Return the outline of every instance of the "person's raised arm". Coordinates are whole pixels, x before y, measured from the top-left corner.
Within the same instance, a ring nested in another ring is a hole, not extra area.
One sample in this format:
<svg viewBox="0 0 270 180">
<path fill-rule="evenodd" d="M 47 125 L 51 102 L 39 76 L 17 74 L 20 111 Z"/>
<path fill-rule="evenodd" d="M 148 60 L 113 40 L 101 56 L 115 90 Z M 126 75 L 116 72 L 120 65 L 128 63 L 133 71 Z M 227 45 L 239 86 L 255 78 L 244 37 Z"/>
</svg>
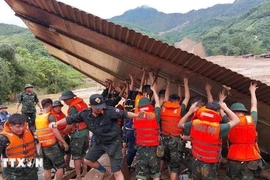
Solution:
<svg viewBox="0 0 270 180">
<path fill-rule="evenodd" d="M 221 110 L 222 108 L 231 120 L 232 121 L 228 122 L 230 126 L 230 128 L 232 128 L 236 126 L 240 121 L 236 114 L 229 109 L 226 104 L 227 103 L 221 102 L 220 101 Z"/>
<path fill-rule="evenodd" d="M 254 112 L 253 111 L 257 112 L 257 104 L 256 91 L 257 87 L 258 89 L 257 83 L 250 83 L 249 92 L 250 90 L 251 98 L 251 107 L 250 112 Z"/>
<path fill-rule="evenodd" d="M 225 98 L 226 99 L 225 91 L 223 88 L 223 91 L 219 93 L 219 102 L 224 102 Z M 220 109 L 220 113 L 221 117 L 225 116 L 226 114 L 223 109 Z"/>
<path fill-rule="evenodd" d="M 166 81 L 167 85 L 166 83 L 166 89 L 165 94 L 164 101 L 168 101 L 169 100 L 170 90 L 170 86 L 171 82 L 168 78 Z M 162 104 L 162 103 L 161 102 L 161 104 Z"/>
<path fill-rule="evenodd" d="M 130 90 L 133 91 L 134 91 L 134 74 L 129 74 L 130 79 L 131 81 L 130 86 Z"/>
<path fill-rule="evenodd" d="M 155 85 L 151 86 L 151 90 L 153 91 L 153 95 L 155 102 L 155 107 L 159 107 L 159 109 L 161 105 L 160 104 L 158 95 L 154 86 Z"/>
<path fill-rule="evenodd" d="M 183 104 L 185 104 L 186 108 L 190 99 L 190 92 L 188 82 L 188 77 L 184 76 L 183 78 L 184 86 L 185 93 L 185 97 L 182 103 Z"/>
<path fill-rule="evenodd" d="M 146 70 L 144 69 L 143 68 L 143 73 L 140 84 L 139 92 L 142 92 L 142 89 L 144 85 L 145 81 L 146 74 Z"/>
<path fill-rule="evenodd" d="M 126 80 L 125 85 L 126 87 L 125 92 L 125 96 L 126 94 L 125 99 L 128 99 L 128 97 L 130 90 L 130 85 Z"/>
<path fill-rule="evenodd" d="M 112 80 L 108 79 L 108 83 L 109 83 L 108 85 L 108 89 L 107 98 L 111 98 L 112 88 L 113 90 L 112 82 L 113 84 Z"/>
<path fill-rule="evenodd" d="M 151 81 L 151 86 L 155 86 L 154 87 L 157 93 L 159 90 L 159 88 L 157 84 L 157 77 L 154 77 L 154 76 L 153 72 L 149 72 L 149 77 Z"/>
<path fill-rule="evenodd" d="M 106 87 L 101 94 L 104 98 L 107 97 L 109 88 L 109 81 L 108 78 L 105 82 L 105 87 Z"/>
<path fill-rule="evenodd" d="M 126 89 L 126 84 L 123 84 L 123 86 L 120 93 L 119 94 L 120 97 L 123 97 L 124 93 Z"/>
<path fill-rule="evenodd" d="M 206 94 L 207 94 L 207 98 L 208 102 L 213 102 L 213 97 L 211 91 L 212 85 L 211 87 L 210 83 L 207 82 L 205 86 Z"/>
<path fill-rule="evenodd" d="M 194 114 L 193 113 L 199 108 L 197 106 L 198 102 L 196 102 L 192 104 L 189 110 L 181 119 L 178 123 L 178 127 L 183 128 L 184 128 L 184 125 L 190 116 Z"/>
</svg>

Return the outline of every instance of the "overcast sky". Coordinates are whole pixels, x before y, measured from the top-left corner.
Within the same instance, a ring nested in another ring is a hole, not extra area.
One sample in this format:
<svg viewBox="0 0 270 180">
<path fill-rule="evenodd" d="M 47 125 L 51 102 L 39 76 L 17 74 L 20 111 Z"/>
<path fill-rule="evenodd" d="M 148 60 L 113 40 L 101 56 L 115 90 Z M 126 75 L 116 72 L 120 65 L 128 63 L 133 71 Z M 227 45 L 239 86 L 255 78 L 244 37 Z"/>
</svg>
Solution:
<svg viewBox="0 0 270 180">
<path fill-rule="evenodd" d="M 122 14 L 126 11 L 144 5 L 152 7 L 162 12 L 167 13 L 185 13 L 191 10 L 196 10 L 198 9 L 210 7 L 216 4 L 233 3 L 235 0 L 105 0 L 97 0 L 93 1 L 87 0 L 58 0 L 65 3 L 100 17 L 106 19 Z M 0 22 L 9 24 L 13 24 L 21 26 L 26 27 L 20 19 L 14 15 L 14 13 L 4 0 L 0 0 Z"/>
</svg>

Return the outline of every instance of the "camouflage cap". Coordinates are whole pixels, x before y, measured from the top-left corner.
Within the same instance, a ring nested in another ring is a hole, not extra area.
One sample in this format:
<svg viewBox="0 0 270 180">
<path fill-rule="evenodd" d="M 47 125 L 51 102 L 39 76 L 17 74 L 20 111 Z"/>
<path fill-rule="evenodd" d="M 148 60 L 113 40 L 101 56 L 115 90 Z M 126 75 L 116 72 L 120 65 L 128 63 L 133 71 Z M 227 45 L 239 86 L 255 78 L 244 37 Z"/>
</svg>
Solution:
<svg viewBox="0 0 270 180">
<path fill-rule="evenodd" d="M 69 99 L 75 97 L 77 96 L 72 92 L 73 91 L 68 90 L 67 91 L 63 91 L 61 94 L 61 97 L 58 99 L 63 100 Z"/>
<path fill-rule="evenodd" d="M 60 106 L 62 107 L 63 105 L 60 100 L 57 100 L 53 101 L 52 107 L 53 105 L 53 107 Z"/>
<path fill-rule="evenodd" d="M 233 104 L 230 106 L 230 108 L 233 112 L 234 111 L 249 112 L 248 111 L 244 105 L 244 104 L 238 102 Z"/>
<path fill-rule="evenodd" d="M 33 88 L 33 85 L 29 84 L 26 84 L 24 88 L 26 89 L 27 88 Z"/>
</svg>

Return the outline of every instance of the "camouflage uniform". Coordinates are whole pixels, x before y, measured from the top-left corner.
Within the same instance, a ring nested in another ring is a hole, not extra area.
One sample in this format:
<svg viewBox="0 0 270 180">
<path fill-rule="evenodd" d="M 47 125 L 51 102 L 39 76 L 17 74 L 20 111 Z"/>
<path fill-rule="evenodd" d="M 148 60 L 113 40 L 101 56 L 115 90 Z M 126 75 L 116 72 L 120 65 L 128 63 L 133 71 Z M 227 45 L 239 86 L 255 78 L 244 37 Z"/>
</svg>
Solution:
<svg viewBox="0 0 270 180">
<path fill-rule="evenodd" d="M 185 144 L 181 138 L 179 137 L 163 136 L 162 141 L 162 143 L 165 149 L 164 152 L 164 156 L 162 159 L 167 162 L 169 162 L 169 166 L 172 172 L 177 173 L 179 172 L 180 165 L 182 158 L 182 152 L 184 149 Z"/>
<path fill-rule="evenodd" d="M 38 170 L 39 169 L 34 167 L 30 168 L 12 168 L 6 167 L 8 168 L 3 168 L 3 174 L 2 172 L 3 180 L 31 180 L 38 179 L 38 173 L 37 175 Z"/>
<path fill-rule="evenodd" d="M 64 168 L 66 168 L 66 164 L 64 158 L 64 152 L 58 143 L 57 141 L 54 145 L 51 145 L 47 147 L 39 147 L 41 148 L 40 151 L 42 153 L 40 153 L 43 158 L 43 163 L 45 171 L 46 170 L 50 170 L 53 168 L 59 169 Z M 50 114 L 49 117 L 49 123 L 54 122 L 56 122 L 55 116 L 52 114 Z"/>
<path fill-rule="evenodd" d="M 48 147 L 42 147 L 41 152 L 42 150 L 43 161 L 44 169 L 47 170 L 51 170 L 53 168 L 59 169 L 64 168 L 66 168 L 66 164 L 64 158 L 64 153 L 62 149 L 60 147 L 58 143 L 57 143 L 53 145 Z"/>
<path fill-rule="evenodd" d="M 228 167 L 226 179 L 229 180 L 239 179 L 244 180 L 251 180 L 255 179 L 254 174 L 254 172 L 258 169 L 259 163 L 260 160 L 251 161 L 245 162 L 234 161 L 230 160 L 228 163 Z"/>
<path fill-rule="evenodd" d="M 217 174 L 218 168 L 218 163 L 206 163 L 196 159 L 193 161 L 192 170 L 192 176 L 193 180 L 218 180 Z"/>
<path fill-rule="evenodd" d="M 72 132 L 68 135 L 70 135 L 70 146 L 69 146 L 73 161 L 74 160 L 79 160 L 83 158 L 86 154 L 86 153 L 89 148 L 89 132 L 87 128 L 85 129 L 77 130 L 77 128 L 75 128 L 74 132 Z M 72 99 L 77 96 L 71 91 L 69 89 L 68 91 L 64 91 L 61 93 L 61 97 L 58 99 L 63 100 Z M 79 113 L 79 110 L 74 106 L 70 106 L 69 104 L 68 116 L 70 116 L 75 115 Z M 86 107 L 86 104 L 85 105 Z"/>
<path fill-rule="evenodd" d="M 22 92 L 18 98 L 17 102 L 22 104 L 22 108 L 21 111 L 24 116 L 25 116 L 26 120 L 28 123 L 31 130 L 35 130 L 35 124 L 36 114 L 36 110 L 35 106 L 39 101 L 36 94 L 33 92 L 30 94 L 25 93 L 27 92 Z"/>
<path fill-rule="evenodd" d="M 78 138 L 73 136 L 77 135 L 73 133 L 71 138 L 70 141 L 70 151 L 72 155 L 72 159 L 76 160 L 79 159 L 84 158 L 88 149 L 89 149 L 89 139 L 88 134 L 89 132 L 87 128 L 86 130 L 82 130 L 77 133 L 79 133 L 84 134 L 82 133 L 83 131 L 85 135 L 78 137 Z"/>
<path fill-rule="evenodd" d="M 137 150 L 136 155 L 137 159 L 136 172 L 136 178 L 146 180 L 146 178 L 149 168 L 151 178 L 153 179 L 160 176 L 160 158 L 157 157 L 156 153 L 157 147 L 138 147 Z"/>
</svg>

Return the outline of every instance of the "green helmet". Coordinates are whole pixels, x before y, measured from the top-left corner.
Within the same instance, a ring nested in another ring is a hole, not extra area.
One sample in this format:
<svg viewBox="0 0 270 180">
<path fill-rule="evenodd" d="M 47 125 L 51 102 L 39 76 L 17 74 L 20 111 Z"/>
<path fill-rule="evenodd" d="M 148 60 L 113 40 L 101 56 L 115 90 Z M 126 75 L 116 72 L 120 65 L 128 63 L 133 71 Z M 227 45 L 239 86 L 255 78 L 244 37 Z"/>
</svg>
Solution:
<svg viewBox="0 0 270 180">
<path fill-rule="evenodd" d="M 72 92 L 73 91 L 68 90 L 67 91 L 63 91 L 61 94 L 61 97 L 58 99 L 63 100 L 69 99 L 75 97 L 77 96 Z"/>
<path fill-rule="evenodd" d="M 243 104 L 238 102 L 239 103 L 235 103 L 230 106 L 230 109 L 233 111 L 239 111 L 244 112 L 248 112 L 248 111 Z"/>
<path fill-rule="evenodd" d="M 138 107 L 146 106 L 147 105 L 151 104 L 151 102 L 148 98 L 144 97 L 140 99 L 139 102 Z"/>
<path fill-rule="evenodd" d="M 26 89 L 27 88 L 33 88 L 33 85 L 29 84 L 26 84 L 24 88 Z"/>
<path fill-rule="evenodd" d="M 53 101 L 52 107 L 53 105 L 53 107 L 60 106 L 62 107 L 63 105 L 60 100 L 57 100 Z"/>
</svg>

